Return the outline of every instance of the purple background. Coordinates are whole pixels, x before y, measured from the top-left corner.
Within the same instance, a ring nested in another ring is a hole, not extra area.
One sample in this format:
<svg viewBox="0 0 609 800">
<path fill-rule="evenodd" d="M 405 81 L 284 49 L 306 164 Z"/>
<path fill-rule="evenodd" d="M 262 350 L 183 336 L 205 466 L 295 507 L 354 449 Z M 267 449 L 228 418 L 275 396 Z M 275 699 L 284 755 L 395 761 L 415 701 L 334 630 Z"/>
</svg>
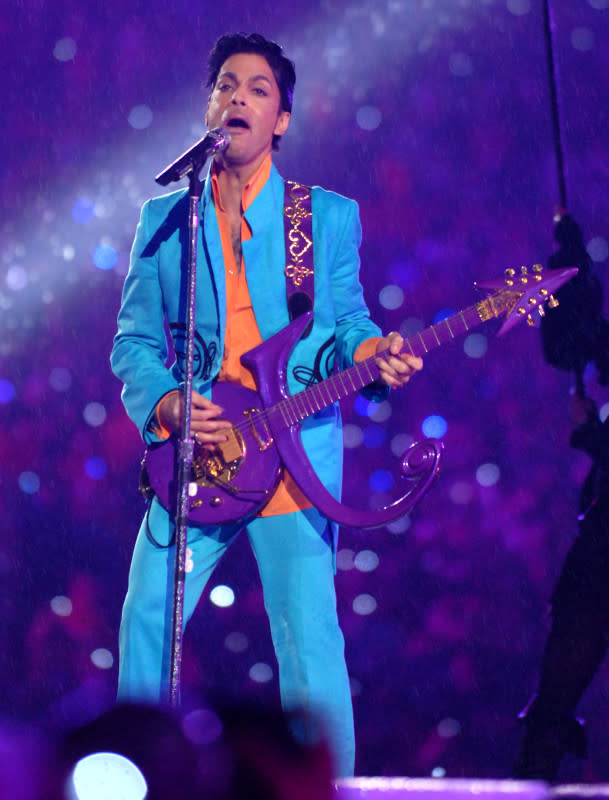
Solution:
<svg viewBox="0 0 609 800">
<path fill-rule="evenodd" d="M 553 249 L 552 214 L 558 201 L 541 0 L 357 0 L 342 2 L 226 0 L 223 4 L 126 0 L 87 4 L 58 0 L 1 1 L 0 18 L 4 166 L 0 173 L 0 328 L 0 495 L 3 534 L 0 543 L 0 677 L 3 717 L 30 720 L 88 714 L 112 698 L 116 676 L 116 636 L 132 546 L 143 509 L 136 485 L 142 444 L 123 411 L 108 360 L 129 250 L 142 201 L 159 191 L 152 178 L 203 132 L 205 57 L 217 36 L 231 30 L 257 30 L 282 43 L 298 67 L 294 115 L 276 162 L 284 176 L 333 189 L 358 199 L 364 231 L 362 278 L 373 315 L 385 329 L 413 330 L 413 318 L 429 325 L 442 310 L 463 308 L 478 299 L 472 283 L 500 277 L 505 268 L 545 261 Z M 353 504 L 367 494 L 377 504 L 397 470 L 399 446 L 422 435 L 422 424 L 433 414 L 446 420 L 445 456 L 439 481 L 409 519 L 387 531 L 342 531 L 337 585 L 355 701 L 359 773 L 468 776 L 507 775 L 519 740 L 515 716 L 533 689 L 547 624 L 546 602 L 574 532 L 576 499 L 589 460 L 569 448 L 568 396 L 572 378 L 543 363 L 538 330 L 522 325 L 498 340 L 492 322 L 426 358 L 424 372 L 371 417 L 365 402 L 345 408 L 348 435 L 346 499 Z M 570 209 L 580 223 L 601 280 L 607 267 L 608 168 L 609 8 L 608 0 L 555 0 L 556 46 Z M 210 586 L 228 584 L 236 595 L 234 605 L 221 609 L 204 596 L 185 639 L 184 686 L 203 689 L 224 686 L 277 703 L 276 672 L 253 559 L 243 536 L 221 565 Z M 608 674 L 606 665 L 581 704 L 589 723 L 592 753 L 584 777 L 607 780 Z M 608 397 L 589 374 L 590 390 L 602 406 Z"/>
</svg>

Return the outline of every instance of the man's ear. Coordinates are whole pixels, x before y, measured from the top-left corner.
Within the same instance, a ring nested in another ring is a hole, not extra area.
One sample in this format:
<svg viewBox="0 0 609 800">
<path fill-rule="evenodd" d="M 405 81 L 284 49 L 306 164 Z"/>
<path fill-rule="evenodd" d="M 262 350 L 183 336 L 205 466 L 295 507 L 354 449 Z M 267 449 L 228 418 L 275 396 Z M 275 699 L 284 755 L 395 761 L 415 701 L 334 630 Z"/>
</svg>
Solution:
<svg viewBox="0 0 609 800">
<path fill-rule="evenodd" d="M 282 136 L 287 130 L 289 125 L 291 116 L 290 112 L 285 111 L 281 111 L 279 114 L 276 125 L 274 131 L 273 130 L 274 135 Z"/>
</svg>

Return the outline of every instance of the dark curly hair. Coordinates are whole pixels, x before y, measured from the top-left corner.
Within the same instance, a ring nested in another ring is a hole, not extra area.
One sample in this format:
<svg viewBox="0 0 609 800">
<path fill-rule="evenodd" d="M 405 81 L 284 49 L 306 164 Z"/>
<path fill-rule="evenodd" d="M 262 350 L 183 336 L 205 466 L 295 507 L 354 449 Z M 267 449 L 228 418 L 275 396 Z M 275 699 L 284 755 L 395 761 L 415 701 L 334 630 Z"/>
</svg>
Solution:
<svg viewBox="0 0 609 800">
<path fill-rule="evenodd" d="M 216 42 L 209 56 L 208 63 L 207 88 L 213 89 L 222 66 L 228 58 L 236 54 L 245 53 L 251 53 L 259 55 L 265 58 L 273 73 L 279 89 L 281 106 L 282 111 L 291 112 L 296 78 L 294 63 L 284 55 L 281 46 L 257 33 L 234 33 L 221 36 Z M 273 149 L 278 149 L 278 144 L 281 137 L 276 134 L 273 138 Z"/>
</svg>

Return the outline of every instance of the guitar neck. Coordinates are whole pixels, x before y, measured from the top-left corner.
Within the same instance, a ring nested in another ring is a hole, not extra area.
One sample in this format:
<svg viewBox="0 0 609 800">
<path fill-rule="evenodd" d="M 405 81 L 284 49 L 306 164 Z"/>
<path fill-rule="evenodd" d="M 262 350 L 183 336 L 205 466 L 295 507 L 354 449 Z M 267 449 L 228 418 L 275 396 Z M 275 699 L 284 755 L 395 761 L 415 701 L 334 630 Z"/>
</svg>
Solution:
<svg viewBox="0 0 609 800">
<path fill-rule="evenodd" d="M 274 408 L 280 412 L 286 426 L 294 424 L 339 400 L 347 398 L 380 378 L 380 371 L 376 362 L 377 354 L 319 382 L 296 394 L 278 403 Z M 421 356 L 467 332 L 481 323 L 498 316 L 506 308 L 496 306 L 492 295 L 483 300 L 407 338 L 404 342 L 401 352 L 417 356 Z"/>
</svg>

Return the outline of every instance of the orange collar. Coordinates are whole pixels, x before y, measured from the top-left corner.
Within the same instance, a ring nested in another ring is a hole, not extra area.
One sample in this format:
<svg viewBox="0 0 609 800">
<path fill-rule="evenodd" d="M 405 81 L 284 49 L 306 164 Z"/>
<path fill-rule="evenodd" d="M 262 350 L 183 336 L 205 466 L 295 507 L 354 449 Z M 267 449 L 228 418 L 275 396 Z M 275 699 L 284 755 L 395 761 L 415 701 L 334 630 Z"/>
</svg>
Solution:
<svg viewBox="0 0 609 800">
<path fill-rule="evenodd" d="M 270 175 L 272 161 L 270 153 L 269 153 L 244 187 L 242 192 L 241 205 L 244 213 L 248 209 L 268 179 Z M 219 210 L 224 212 L 225 210 L 222 200 L 221 193 L 216 164 L 212 163 L 211 178 L 214 202 Z"/>
</svg>

